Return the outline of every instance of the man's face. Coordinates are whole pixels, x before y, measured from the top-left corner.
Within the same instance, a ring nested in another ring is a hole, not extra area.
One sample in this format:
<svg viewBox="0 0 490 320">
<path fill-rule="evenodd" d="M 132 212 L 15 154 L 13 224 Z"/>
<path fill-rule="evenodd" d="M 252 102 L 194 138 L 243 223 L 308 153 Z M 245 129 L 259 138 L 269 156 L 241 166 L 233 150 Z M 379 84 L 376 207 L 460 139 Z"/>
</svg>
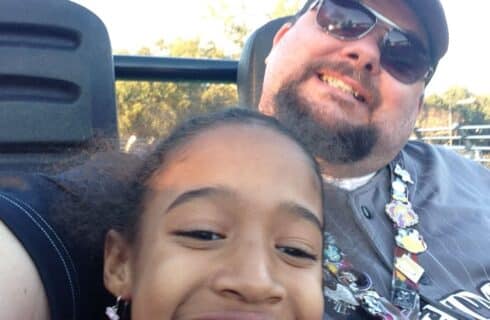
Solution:
<svg viewBox="0 0 490 320">
<path fill-rule="evenodd" d="M 413 128 L 419 110 L 424 88 L 423 79 L 413 84 L 405 84 L 397 80 L 381 67 L 379 44 L 386 31 L 385 26 L 379 25 L 368 34 L 359 40 L 347 41 L 337 39 L 325 32 L 316 22 L 317 9 L 306 12 L 294 25 L 288 24 L 280 29 L 274 39 L 273 48 L 268 58 L 260 107 L 261 111 L 275 116 L 284 122 L 300 136 L 305 138 L 318 157 L 332 164 L 361 163 L 362 171 L 373 171 L 386 164 L 396 155 L 406 142 Z M 413 32 L 427 47 L 427 37 L 411 9 L 401 0 L 367 0 L 362 2 L 378 11 L 404 29 Z"/>
</svg>

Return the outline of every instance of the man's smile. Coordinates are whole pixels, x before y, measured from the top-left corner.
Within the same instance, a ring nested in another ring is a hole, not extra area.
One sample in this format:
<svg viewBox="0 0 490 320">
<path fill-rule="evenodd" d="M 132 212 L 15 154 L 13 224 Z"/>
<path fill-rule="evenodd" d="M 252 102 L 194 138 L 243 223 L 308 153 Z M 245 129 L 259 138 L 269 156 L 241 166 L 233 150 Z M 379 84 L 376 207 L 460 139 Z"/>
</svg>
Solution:
<svg viewBox="0 0 490 320">
<path fill-rule="evenodd" d="M 372 99 L 371 100 L 370 96 L 363 87 L 354 81 L 349 79 L 345 79 L 345 77 L 339 78 L 341 77 L 334 76 L 328 73 L 319 73 L 318 76 L 320 80 L 331 87 L 332 87 L 350 95 L 359 102 L 363 104 L 370 104 Z"/>
</svg>

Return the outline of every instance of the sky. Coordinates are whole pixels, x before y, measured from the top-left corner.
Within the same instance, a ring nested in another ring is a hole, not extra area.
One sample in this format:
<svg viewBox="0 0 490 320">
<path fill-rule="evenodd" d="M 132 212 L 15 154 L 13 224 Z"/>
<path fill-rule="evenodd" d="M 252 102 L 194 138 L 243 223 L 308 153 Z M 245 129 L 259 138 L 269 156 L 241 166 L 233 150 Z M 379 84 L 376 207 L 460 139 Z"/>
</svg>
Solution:
<svg viewBox="0 0 490 320">
<path fill-rule="evenodd" d="M 237 19 L 241 19 L 254 28 L 258 27 L 269 19 L 267 14 L 271 12 L 276 1 L 272 0 L 159 0 L 74 0 L 92 11 L 100 17 L 108 29 L 111 40 L 113 51 L 127 50 L 134 52 L 141 47 L 154 45 L 158 39 L 170 40 L 177 38 L 190 38 L 198 36 L 227 45 L 223 33 L 223 27 L 217 21 L 210 18 L 210 5 L 219 12 L 231 12 L 236 14 Z M 483 21 L 490 21 L 490 0 L 441 0 L 446 12 L 449 27 L 450 41 L 448 54 L 441 60 L 436 73 L 427 89 L 427 93 L 441 93 L 455 85 L 466 87 L 475 94 L 490 94 L 490 28 Z"/>
</svg>

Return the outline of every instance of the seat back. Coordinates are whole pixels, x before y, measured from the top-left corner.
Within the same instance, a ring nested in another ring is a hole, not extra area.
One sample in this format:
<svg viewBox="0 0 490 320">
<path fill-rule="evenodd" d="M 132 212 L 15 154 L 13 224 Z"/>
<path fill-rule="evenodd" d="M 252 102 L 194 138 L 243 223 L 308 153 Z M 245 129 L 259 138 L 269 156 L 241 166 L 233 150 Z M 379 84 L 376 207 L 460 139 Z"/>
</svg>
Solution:
<svg viewBox="0 0 490 320">
<path fill-rule="evenodd" d="M 51 207 L 60 197 L 56 187 L 42 176 L 17 173 L 11 174 L 4 172 L 0 172 L 0 222 L 6 226 L 22 245 L 36 268 L 43 285 L 49 307 L 50 319 L 55 320 L 67 319 L 71 320 L 82 319 L 78 316 L 80 313 L 80 286 L 79 277 L 71 255 L 59 234 L 54 228 L 50 217 Z"/>
<path fill-rule="evenodd" d="M 0 81 L 0 170 L 11 169 L 34 171 L 45 171 L 75 162 L 86 154 L 91 144 L 101 139 L 108 139 L 110 148 L 118 148 L 118 141 L 113 60 L 108 34 L 104 25 L 95 15 L 86 9 L 68 0 L 1 0 L 0 7 Z"/>
<path fill-rule="evenodd" d="M 272 42 L 276 33 L 283 24 L 289 21 L 292 17 L 283 17 L 271 21 L 262 26 L 250 35 L 246 42 L 239 61 L 237 77 L 237 83 L 239 98 L 239 106 L 249 108 L 257 108 L 261 97 L 265 66 L 265 60 L 272 47 Z"/>
</svg>

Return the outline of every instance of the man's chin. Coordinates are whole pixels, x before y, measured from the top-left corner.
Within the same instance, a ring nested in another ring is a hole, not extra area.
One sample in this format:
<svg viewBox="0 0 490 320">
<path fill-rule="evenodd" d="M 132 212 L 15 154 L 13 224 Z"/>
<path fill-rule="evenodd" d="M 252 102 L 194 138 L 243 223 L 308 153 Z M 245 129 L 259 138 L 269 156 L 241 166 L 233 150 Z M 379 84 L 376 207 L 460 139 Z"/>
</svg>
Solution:
<svg viewBox="0 0 490 320">
<path fill-rule="evenodd" d="M 314 142 L 312 151 L 315 155 L 332 164 L 346 164 L 358 162 L 368 157 L 377 141 L 377 130 L 369 126 L 344 126 L 337 124 L 332 128 L 322 128 L 318 130 L 317 137 Z"/>
<path fill-rule="evenodd" d="M 347 164 L 356 162 L 364 159 L 369 156 L 378 139 L 377 129 L 369 125 L 353 125 L 348 122 L 348 119 L 336 119 L 315 115 L 311 113 L 309 108 L 303 104 L 305 102 L 297 98 L 291 101 L 283 98 L 276 103 L 277 109 L 275 115 L 277 119 L 298 137 L 310 151 L 313 155 L 333 164 Z"/>
<path fill-rule="evenodd" d="M 318 125 L 329 130 L 333 130 L 361 126 L 369 125 L 370 118 L 370 114 L 369 110 L 358 105 L 354 106 L 343 100 L 337 99 L 328 99 L 319 103 L 312 102 L 305 99 L 303 103 L 307 103 L 301 107 L 304 111 L 310 115 Z"/>
</svg>

